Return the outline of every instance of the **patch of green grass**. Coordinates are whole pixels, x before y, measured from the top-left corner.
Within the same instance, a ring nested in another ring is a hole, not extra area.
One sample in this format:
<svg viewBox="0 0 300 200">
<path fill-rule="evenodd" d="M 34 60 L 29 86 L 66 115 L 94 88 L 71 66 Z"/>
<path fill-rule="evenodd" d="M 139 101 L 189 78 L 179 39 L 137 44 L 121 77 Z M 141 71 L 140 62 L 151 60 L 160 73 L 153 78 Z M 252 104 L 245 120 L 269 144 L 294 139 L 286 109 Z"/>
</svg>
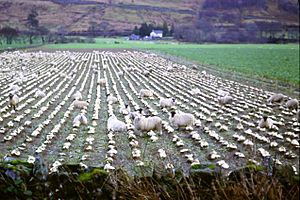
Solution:
<svg viewBox="0 0 300 200">
<path fill-rule="evenodd" d="M 61 49 L 96 49 L 100 48 L 119 49 L 139 49 L 150 50 L 175 56 L 193 61 L 199 64 L 209 66 L 227 72 L 235 72 L 240 74 L 257 78 L 261 78 L 291 84 L 296 86 L 300 86 L 299 76 L 300 72 L 299 65 L 299 44 L 286 44 L 282 45 L 270 44 L 196 44 L 182 43 L 171 41 L 127 41 L 120 38 L 96 38 L 96 43 L 92 44 L 81 44 L 77 43 L 61 44 L 53 44 L 44 46 L 44 48 Z"/>
<path fill-rule="evenodd" d="M 93 177 L 98 176 L 104 177 L 104 178 L 108 176 L 108 173 L 105 171 L 101 169 L 94 169 L 90 172 L 83 173 L 79 175 L 79 180 L 85 182 L 83 181 L 88 181 L 92 179 Z"/>
</svg>

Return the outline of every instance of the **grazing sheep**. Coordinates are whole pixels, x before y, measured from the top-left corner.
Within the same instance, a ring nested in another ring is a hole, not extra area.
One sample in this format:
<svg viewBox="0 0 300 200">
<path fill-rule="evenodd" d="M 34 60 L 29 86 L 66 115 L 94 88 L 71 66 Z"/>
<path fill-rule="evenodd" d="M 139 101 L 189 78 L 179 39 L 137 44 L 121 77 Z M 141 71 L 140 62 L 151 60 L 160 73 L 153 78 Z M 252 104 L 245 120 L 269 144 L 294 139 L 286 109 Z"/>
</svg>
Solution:
<svg viewBox="0 0 300 200">
<path fill-rule="evenodd" d="M 137 116 L 141 116 L 144 115 L 143 109 L 140 108 L 139 110 L 134 112 L 130 112 L 129 115 L 130 119 L 134 120 Z"/>
<path fill-rule="evenodd" d="M 174 69 L 174 67 L 172 66 L 167 66 L 166 69 L 168 72 L 172 72 Z"/>
<path fill-rule="evenodd" d="M 121 71 L 120 71 L 116 73 L 120 76 L 123 76 L 125 74 Z"/>
<path fill-rule="evenodd" d="M 220 97 L 228 96 L 229 94 L 230 93 L 221 89 L 220 88 L 217 92 L 217 95 Z"/>
<path fill-rule="evenodd" d="M 9 87 L 12 92 L 16 92 L 20 90 L 20 87 L 17 85 L 11 84 L 10 87 Z"/>
<path fill-rule="evenodd" d="M 88 122 L 86 116 L 82 113 L 78 115 L 74 118 L 73 123 L 73 127 L 79 127 L 81 124 L 86 125 Z"/>
<path fill-rule="evenodd" d="M 160 98 L 159 104 L 161 108 L 170 107 L 175 106 L 176 104 L 176 100 L 173 96 L 172 98 Z"/>
<path fill-rule="evenodd" d="M 144 74 L 147 78 L 150 74 L 151 73 L 147 70 L 144 70 L 143 72 L 143 76 Z"/>
<path fill-rule="evenodd" d="M 102 87 L 104 87 L 106 84 L 106 80 L 103 78 L 101 79 L 96 83 Z"/>
<path fill-rule="evenodd" d="M 272 119 L 268 118 L 268 116 L 263 116 L 263 117 L 259 122 L 258 126 L 260 127 L 258 128 L 266 128 L 271 129 L 273 127 L 273 123 Z"/>
<path fill-rule="evenodd" d="M 9 105 L 15 110 L 16 110 L 16 106 L 19 102 L 19 98 L 16 94 L 12 93 L 10 93 L 9 96 Z"/>
<path fill-rule="evenodd" d="M 76 100 L 81 100 L 82 98 L 81 92 L 77 91 L 75 92 L 77 93 L 73 94 L 73 99 Z"/>
<path fill-rule="evenodd" d="M 276 94 L 274 94 L 270 97 L 267 99 L 267 103 L 271 103 L 280 102 L 284 99 L 284 95 L 280 93 Z"/>
<path fill-rule="evenodd" d="M 118 101 L 118 99 L 112 95 L 111 94 L 107 94 L 107 102 L 111 104 L 117 103 Z"/>
<path fill-rule="evenodd" d="M 107 127 L 108 131 L 120 132 L 128 130 L 127 129 L 126 124 L 123 122 L 117 119 L 115 115 L 111 115 L 108 119 L 107 123 Z"/>
<path fill-rule="evenodd" d="M 229 95 L 225 95 L 227 96 L 219 96 L 218 99 L 219 104 L 223 105 L 232 103 L 233 99 L 234 98 Z"/>
<path fill-rule="evenodd" d="M 88 107 L 88 103 L 86 101 L 74 100 L 73 104 L 75 108 L 84 109 Z"/>
<path fill-rule="evenodd" d="M 34 96 L 35 98 L 40 97 L 45 97 L 46 96 L 45 92 L 44 92 L 39 89 L 37 89 Z"/>
<path fill-rule="evenodd" d="M 177 112 L 173 111 L 170 114 L 169 119 L 170 123 L 178 129 L 181 127 L 189 127 L 194 126 L 195 122 L 195 119 L 193 115 L 189 113 L 180 112 L 176 113 Z"/>
<path fill-rule="evenodd" d="M 126 105 L 120 107 L 119 112 L 125 115 L 128 115 L 130 112 L 130 106 L 129 108 L 128 104 L 124 104 Z"/>
<path fill-rule="evenodd" d="M 140 130 L 141 131 L 148 131 L 146 132 L 153 130 L 153 131 L 156 130 L 160 132 L 161 135 L 162 133 L 162 121 L 160 117 L 155 116 L 151 117 L 146 117 L 141 115 L 136 117 L 135 118 L 133 124 L 134 124 L 135 130 L 136 131 Z"/>
<path fill-rule="evenodd" d="M 139 94 L 141 98 L 146 97 L 152 97 L 153 95 L 153 91 L 146 89 L 141 89 Z"/>
<path fill-rule="evenodd" d="M 299 103 L 297 99 L 291 99 L 286 102 L 286 107 L 291 110 L 295 110 L 293 109 L 297 110 L 299 106 Z"/>
<path fill-rule="evenodd" d="M 193 88 L 190 92 L 191 95 L 196 95 L 200 94 L 200 89 L 198 88 Z"/>
</svg>

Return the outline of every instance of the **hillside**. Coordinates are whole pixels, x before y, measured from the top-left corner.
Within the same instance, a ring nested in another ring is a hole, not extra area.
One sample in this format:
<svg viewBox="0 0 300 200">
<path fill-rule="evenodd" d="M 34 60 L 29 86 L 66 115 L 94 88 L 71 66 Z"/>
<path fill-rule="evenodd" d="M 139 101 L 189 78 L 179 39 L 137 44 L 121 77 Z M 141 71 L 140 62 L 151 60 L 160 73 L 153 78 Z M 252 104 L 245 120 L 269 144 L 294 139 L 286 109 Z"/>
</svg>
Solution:
<svg viewBox="0 0 300 200">
<path fill-rule="evenodd" d="M 8 25 L 16 27 L 20 30 L 26 30 L 26 19 L 30 11 L 34 9 L 39 13 L 38 17 L 41 26 L 44 26 L 55 32 L 60 31 L 76 33 L 87 33 L 91 28 L 96 29 L 99 34 L 104 35 L 125 35 L 130 33 L 134 27 L 139 25 L 144 22 L 160 25 L 165 21 L 171 26 L 173 23 L 175 26 L 186 25 L 197 26 L 198 21 L 205 20 L 212 26 L 217 27 L 240 26 L 240 24 L 244 24 L 256 22 L 278 23 L 285 26 L 294 26 L 299 27 L 299 4 L 297 0 L 263 0 L 259 1 L 253 0 L 241 0 L 237 1 L 223 0 L 113 0 L 25 0 L 16 0 L 12 1 L 6 0 L 0 0 L 0 26 Z"/>
</svg>

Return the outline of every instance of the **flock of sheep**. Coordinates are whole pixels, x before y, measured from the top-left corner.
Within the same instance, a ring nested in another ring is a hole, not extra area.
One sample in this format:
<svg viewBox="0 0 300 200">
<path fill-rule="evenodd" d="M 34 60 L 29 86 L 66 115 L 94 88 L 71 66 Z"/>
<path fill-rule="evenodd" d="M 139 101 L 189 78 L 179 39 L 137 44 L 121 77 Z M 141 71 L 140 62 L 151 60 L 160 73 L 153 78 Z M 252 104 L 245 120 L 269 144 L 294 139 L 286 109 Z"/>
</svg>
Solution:
<svg viewBox="0 0 300 200">
<path fill-rule="evenodd" d="M 217 77 L 204 71 L 195 70 L 190 67 L 172 62 L 156 55 L 136 51 L 73 53 L 68 51 L 51 53 L 41 52 L 28 53 L 15 51 L 0 54 L 0 124 L 0 152 L 5 155 L 4 159 L 24 158 L 31 162 L 36 161 L 32 155 L 36 153 L 44 155 L 50 166 L 50 172 L 55 172 L 62 163 L 67 162 L 68 151 L 76 146 L 71 145 L 79 137 L 85 138 L 79 161 L 83 167 L 87 167 L 86 160 L 91 160 L 98 148 L 96 142 L 101 138 L 106 141 L 103 163 L 106 170 L 114 170 L 120 149 L 116 141 L 118 137 L 126 136 L 127 141 L 121 140 L 120 143 L 129 143 L 132 158 L 135 165 L 144 166 L 145 156 L 142 156 L 143 147 L 148 140 L 155 145 L 156 151 L 152 157 L 160 159 L 166 169 L 174 168 L 175 164 L 170 157 L 179 156 L 182 162 L 186 162 L 189 166 L 209 161 L 214 163 L 225 169 L 232 169 L 248 162 L 259 164 L 268 156 L 277 164 L 291 164 L 298 174 L 299 160 L 299 126 L 300 116 L 298 100 L 279 93 L 274 93 L 250 86 Z M 57 149 L 55 160 L 47 159 L 51 147 Z M 101 120 L 106 122 L 106 127 L 101 126 Z M 63 140 L 62 148 L 58 147 Z M 241 160 L 238 165 L 236 159 Z M 161 145 L 168 143 L 165 147 Z"/>
</svg>

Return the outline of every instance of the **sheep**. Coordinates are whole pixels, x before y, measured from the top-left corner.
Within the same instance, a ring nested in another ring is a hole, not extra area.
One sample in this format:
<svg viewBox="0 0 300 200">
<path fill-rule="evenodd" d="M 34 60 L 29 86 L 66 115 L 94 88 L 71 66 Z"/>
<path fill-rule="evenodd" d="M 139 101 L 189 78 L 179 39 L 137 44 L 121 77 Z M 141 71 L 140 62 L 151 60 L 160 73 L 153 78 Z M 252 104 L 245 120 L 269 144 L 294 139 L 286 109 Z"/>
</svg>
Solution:
<svg viewBox="0 0 300 200">
<path fill-rule="evenodd" d="M 135 128 L 135 132 L 139 131 L 137 130 L 143 131 L 141 132 L 147 131 L 147 132 L 152 130 L 152 131 L 156 130 L 160 132 L 161 135 L 162 133 L 162 121 L 160 117 L 155 116 L 151 117 L 147 117 L 140 115 L 136 117 L 135 118 L 133 123 Z"/>
<path fill-rule="evenodd" d="M 20 87 L 17 85 L 11 84 L 10 87 L 9 87 L 12 92 L 16 92 L 20 90 Z"/>
<path fill-rule="evenodd" d="M 219 104 L 223 105 L 231 103 L 233 101 L 233 97 L 229 95 L 225 95 L 227 96 L 219 96 L 218 99 Z"/>
<path fill-rule="evenodd" d="M 230 93 L 221 89 L 220 88 L 217 92 L 217 95 L 220 97 L 228 96 L 229 94 Z"/>
<path fill-rule="evenodd" d="M 181 127 L 190 127 L 194 126 L 195 122 L 195 119 L 193 115 L 189 113 L 179 112 L 171 111 L 169 118 L 170 123 L 178 129 Z"/>
<path fill-rule="evenodd" d="M 151 73 L 153 72 L 153 69 L 149 68 L 151 69 L 147 69 L 143 71 L 143 76 L 144 74 L 147 78 L 150 74 Z"/>
<path fill-rule="evenodd" d="M 176 105 L 176 100 L 173 96 L 172 98 L 160 98 L 159 105 L 161 108 L 167 107 L 171 107 Z"/>
<path fill-rule="evenodd" d="M 125 74 L 121 71 L 120 71 L 116 73 L 120 76 L 123 76 Z"/>
<path fill-rule="evenodd" d="M 190 92 L 191 95 L 196 95 L 200 94 L 200 90 L 197 88 L 193 88 Z"/>
<path fill-rule="evenodd" d="M 268 116 L 263 116 L 263 117 L 259 122 L 258 127 L 261 128 L 266 128 L 271 129 L 273 127 L 273 123 L 272 119 L 268 118 Z"/>
<path fill-rule="evenodd" d="M 73 127 L 79 127 L 81 124 L 86 125 L 88 122 L 86 116 L 82 113 L 78 115 L 74 118 L 73 123 Z"/>
<path fill-rule="evenodd" d="M 144 76 L 148 77 L 150 74 L 151 73 L 147 70 L 144 70 L 143 73 Z"/>
<path fill-rule="evenodd" d="M 86 109 L 88 107 L 88 103 L 85 101 L 81 101 L 76 99 L 76 100 L 73 101 L 73 104 L 75 108 L 84 109 Z"/>
<path fill-rule="evenodd" d="M 168 72 L 172 72 L 174 69 L 174 67 L 172 66 L 167 66 L 166 69 Z"/>
<path fill-rule="evenodd" d="M 104 87 L 106 84 L 106 80 L 103 78 L 101 79 L 96 83 L 102 87 Z"/>
<path fill-rule="evenodd" d="M 146 89 L 141 89 L 139 95 L 141 98 L 146 97 L 152 97 L 154 93 L 153 92 L 153 91 Z"/>
<path fill-rule="evenodd" d="M 127 129 L 126 124 L 123 122 L 117 119 L 115 115 L 111 115 L 108 119 L 107 123 L 107 127 L 108 131 L 120 132 L 128 130 Z"/>
<path fill-rule="evenodd" d="M 278 94 L 273 94 L 272 96 L 267 99 L 267 103 L 271 103 L 280 102 L 284 99 L 284 95 L 280 93 L 276 93 Z"/>
<path fill-rule="evenodd" d="M 129 115 L 130 119 L 134 120 L 137 116 L 145 115 L 144 114 L 143 109 L 140 108 L 139 110 L 134 112 L 130 112 Z"/>
<path fill-rule="evenodd" d="M 291 99 L 287 101 L 286 104 L 285 104 L 288 109 L 293 110 L 295 110 L 293 109 L 297 110 L 299 106 L 299 101 L 296 99 Z"/>
<path fill-rule="evenodd" d="M 34 96 L 35 98 L 40 97 L 45 97 L 46 96 L 45 92 L 44 92 L 39 89 L 37 89 Z"/>
<path fill-rule="evenodd" d="M 107 94 L 107 101 L 109 104 L 113 104 L 118 102 L 118 99 L 112 95 L 111 94 Z"/>
<path fill-rule="evenodd" d="M 126 105 L 120 107 L 119 112 L 125 115 L 128 115 L 130 112 L 130 106 L 129 108 L 128 104 L 124 104 Z"/>
<path fill-rule="evenodd" d="M 15 110 L 16 110 L 16 106 L 19 102 L 19 98 L 16 94 L 12 93 L 10 93 L 9 96 L 9 105 Z"/>
<path fill-rule="evenodd" d="M 77 91 L 74 95 L 73 93 L 73 99 L 76 100 L 81 100 L 82 98 L 81 92 Z"/>
</svg>

